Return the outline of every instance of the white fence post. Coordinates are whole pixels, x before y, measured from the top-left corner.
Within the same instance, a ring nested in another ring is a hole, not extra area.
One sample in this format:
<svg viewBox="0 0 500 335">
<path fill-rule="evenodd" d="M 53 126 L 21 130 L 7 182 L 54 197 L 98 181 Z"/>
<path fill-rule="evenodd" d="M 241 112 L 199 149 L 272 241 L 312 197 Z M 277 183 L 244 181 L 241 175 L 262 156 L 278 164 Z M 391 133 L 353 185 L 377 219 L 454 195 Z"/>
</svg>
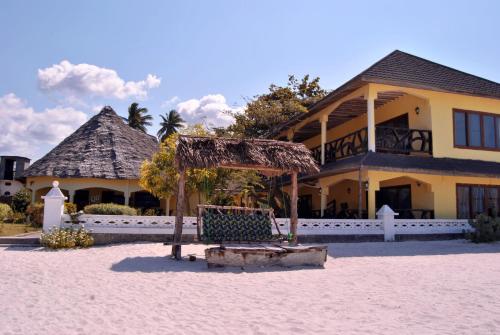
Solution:
<svg viewBox="0 0 500 335">
<path fill-rule="evenodd" d="M 395 239 L 395 217 L 399 213 L 395 213 L 388 205 L 383 205 L 380 209 L 376 214 L 378 219 L 383 221 L 384 237 L 384 241 L 394 241 Z"/>
<path fill-rule="evenodd" d="M 43 231 L 46 232 L 53 228 L 59 228 L 61 225 L 61 221 L 64 210 L 64 203 L 67 198 L 62 193 L 58 186 L 59 182 L 55 180 L 52 184 L 52 188 L 45 196 L 41 196 L 44 201 L 44 210 L 43 227 Z"/>
</svg>

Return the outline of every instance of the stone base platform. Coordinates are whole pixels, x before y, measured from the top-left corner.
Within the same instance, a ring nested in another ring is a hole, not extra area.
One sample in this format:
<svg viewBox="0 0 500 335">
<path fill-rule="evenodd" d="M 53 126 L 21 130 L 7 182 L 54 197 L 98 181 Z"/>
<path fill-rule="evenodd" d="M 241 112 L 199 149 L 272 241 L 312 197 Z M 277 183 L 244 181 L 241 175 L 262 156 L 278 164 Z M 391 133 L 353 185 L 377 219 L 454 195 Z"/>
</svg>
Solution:
<svg viewBox="0 0 500 335">
<path fill-rule="evenodd" d="M 251 244 L 249 245 L 229 245 L 209 248 L 205 250 L 205 254 L 207 262 L 208 268 L 232 266 L 236 267 L 259 266 L 283 266 L 287 267 L 296 266 L 323 266 L 326 261 L 327 255 L 327 246 L 321 245 L 299 246 Z"/>
</svg>

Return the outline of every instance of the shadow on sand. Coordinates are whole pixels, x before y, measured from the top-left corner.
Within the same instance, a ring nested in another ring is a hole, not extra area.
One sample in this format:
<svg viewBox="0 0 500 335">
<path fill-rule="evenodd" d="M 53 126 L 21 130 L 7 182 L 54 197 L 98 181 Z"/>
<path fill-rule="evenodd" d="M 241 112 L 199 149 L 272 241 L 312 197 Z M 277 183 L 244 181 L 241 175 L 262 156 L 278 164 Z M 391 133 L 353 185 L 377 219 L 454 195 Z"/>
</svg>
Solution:
<svg viewBox="0 0 500 335">
<path fill-rule="evenodd" d="M 303 266 L 299 267 L 281 267 L 277 266 L 265 267 L 254 267 L 256 266 L 241 268 L 235 267 L 215 268 L 209 269 L 205 260 L 203 259 L 198 259 L 193 262 L 184 259 L 181 261 L 174 260 L 166 256 L 146 256 L 144 257 L 129 257 L 124 259 L 119 262 L 112 265 L 110 270 L 117 272 L 143 272 L 147 273 L 158 272 L 199 272 L 222 273 L 247 273 L 270 272 L 277 272 L 303 270 L 305 269 L 312 270 L 319 270 L 324 269 L 321 267 L 307 267 Z"/>
<path fill-rule="evenodd" d="M 449 240 L 445 241 L 415 241 L 393 242 L 375 242 L 353 243 L 335 243 L 329 244 L 328 255 L 333 258 L 350 257 L 374 257 L 397 256 L 417 256 L 440 255 L 475 254 L 488 253 L 500 253 L 500 243 L 477 244 L 464 240 Z"/>
</svg>

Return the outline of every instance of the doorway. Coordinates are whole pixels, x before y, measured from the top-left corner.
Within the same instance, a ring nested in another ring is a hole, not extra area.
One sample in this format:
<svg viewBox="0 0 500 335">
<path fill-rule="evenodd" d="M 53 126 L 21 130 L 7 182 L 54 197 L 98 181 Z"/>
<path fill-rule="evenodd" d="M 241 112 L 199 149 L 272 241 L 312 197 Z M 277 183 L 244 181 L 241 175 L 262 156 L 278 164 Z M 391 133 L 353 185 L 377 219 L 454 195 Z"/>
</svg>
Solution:
<svg viewBox="0 0 500 335">
<path fill-rule="evenodd" d="M 383 205 L 387 205 L 393 210 L 400 213 L 400 218 L 407 219 L 411 219 L 413 215 L 412 215 L 411 211 L 412 207 L 411 190 L 411 185 L 406 185 L 386 187 L 381 187 L 379 191 L 376 192 L 376 210 L 380 209 Z"/>
</svg>

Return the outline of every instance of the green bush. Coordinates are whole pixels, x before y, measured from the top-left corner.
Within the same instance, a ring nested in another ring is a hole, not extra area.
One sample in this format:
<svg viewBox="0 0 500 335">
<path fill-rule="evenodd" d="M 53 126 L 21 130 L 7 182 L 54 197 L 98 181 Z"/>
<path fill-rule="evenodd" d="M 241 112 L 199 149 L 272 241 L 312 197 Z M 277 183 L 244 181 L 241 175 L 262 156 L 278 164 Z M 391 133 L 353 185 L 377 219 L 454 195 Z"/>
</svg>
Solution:
<svg viewBox="0 0 500 335">
<path fill-rule="evenodd" d="M 25 188 L 20 190 L 13 196 L 12 203 L 12 209 L 16 212 L 20 213 L 24 213 L 31 202 L 31 192 L 27 189 Z"/>
<path fill-rule="evenodd" d="M 36 227 L 42 227 L 43 225 L 44 204 L 42 203 L 33 203 L 28 206 L 26 210 L 26 214 L 29 218 L 32 225 Z"/>
<path fill-rule="evenodd" d="M 6 219 L 10 218 L 12 215 L 12 211 L 11 207 L 7 204 L 0 203 L 0 222 L 2 222 Z"/>
<path fill-rule="evenodd" d="M 112 215 L 137 215 L 137 210 L 128 206 L 115 204 L 111 203 L 95 204 L 86 206 L 83 210 L 85 214 Z"/>
<path fill-rule="evenodd" d="M 161 210 L 157 208 L 147 208 L 149 209 L 145 209 L 142 213 L 142 216 L 157 216 L 161 215 Z"/>
<path fill-rule="evenodd" d="M 64 212 L 67 214 L 72 214 L 77 212 L 77 208 L 76 204 L 68 202 L 65 202 L 64 207 Z"/>
<path fill-rule="evenodd" d="M 84 248 L 92 246 L 94 242 L 93 238 L 88 231 L 82 228 L 75 230 L 71 228 L 58 228 L 50 230 L 48 233 L 42 233 L 41 238 L 41 245 L 53 249 L 69 248 L 82 247 Z"/>
<path fill-rule="evenodd" d="M 9 222 L 19 224 L 25 224 L 26 222 L 26 217 L 25 213 L 17 212 L 12 212 L 12 214 L 10 218 L 9 219 L 8 218 Z"/>
<path fill-rule="evenodd" d="M 474 231 L 468 234 L 467 233 L 467 238 L 476 243 L 492 242 L 496 241 L 500 241 L 500 218 L 496 217 L 490 217 L 484 214 L 476 216 L 476 220 L 469 222 L 474 229 Z"/>
</svg>

